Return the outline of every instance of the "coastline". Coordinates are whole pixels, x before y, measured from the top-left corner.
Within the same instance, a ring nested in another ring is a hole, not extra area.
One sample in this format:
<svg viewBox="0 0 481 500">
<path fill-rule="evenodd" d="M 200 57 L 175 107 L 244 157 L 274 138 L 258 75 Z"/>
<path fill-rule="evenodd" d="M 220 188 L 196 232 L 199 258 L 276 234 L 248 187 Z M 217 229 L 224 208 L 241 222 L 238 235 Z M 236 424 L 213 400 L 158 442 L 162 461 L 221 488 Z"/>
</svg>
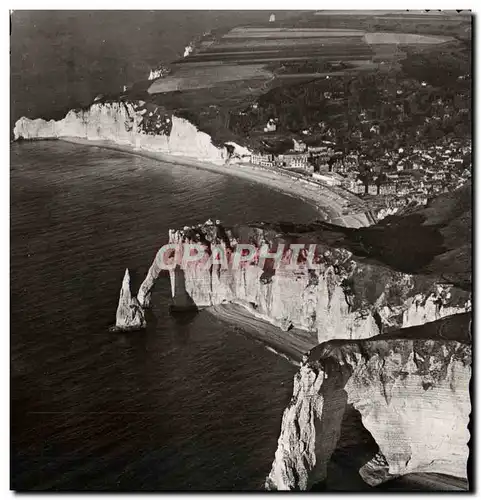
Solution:
<svg viewBox="0 0 481 500">
<path fill-rule="evenodd" d="M 283 357 L 295 366 L 299 366 L 304 355 L 311 349 L 319 344 L 317 335 L 298 329 L 293 329 L 286 332 L 264 319 L 251 313 L 246 307 L 238 303 L 228 303 L 209 307 L 204 310 L 221 321 L 229 324 L 235 331 L 260 343 L 267 349 L 276 354 Z"/>
<path fill-rule="evenodd" d="M 317 185 L 313 186 L 299 180 L 287 173 L 280 174 L 251 164 L 241 163 L 221 164 L 180 155 L 176 155 L 142 149 L 137 149 L 132 146 L 119 144 L 106 140 L 92 140 L 70 137 L 60 137 L 56 139 L 70 143 L 113 150 L 170 164 L 186 166 L 243 179 L 249 182 L 256 183 L 283 194 L 303 201 L 314 207 L 322 218 L 328 222 L 339 224 L 341 218 L 345 225 L 352 227 L 366 226 L 367 213 L 344 214 L 346 200 L 334 189 Z M 240 303 L 231 303 L 206 308 L 207 313 L 226 323 L 237 332 L 259 343 L 272 352 L 286 359 L 295 366 L 299 366 L 304 354 L 320 343 L 315 335 L 297 328 L 286 332 L 265 318 L 259 316 Z"/>
<path fill-rule="evenodd" d="M 197 159 L 190 157 L 140 149 L 136 149 L 132 146 L 119 144 L 106 140 L 92 140 L 70 137 L 58 137 L 59 140 L 82 145 L 99 147 L 157 160 L 174 165 L 181 165 L 206 170 L 220 174 L 233 176 L 259 184 L 286 195 L 303 201 L 316 208 L 322 218 L 330 223 L 352 227 L 359 227 L 368 225 L 373 222 L 367 212 L 353 213 L 347 213 L 349 201 L 333 189 L 326 186 L 312 186 L 287 174 L 282 175 L 248 163 L 240 163 L 220 164 L 205 160 Z"/>
</svg>

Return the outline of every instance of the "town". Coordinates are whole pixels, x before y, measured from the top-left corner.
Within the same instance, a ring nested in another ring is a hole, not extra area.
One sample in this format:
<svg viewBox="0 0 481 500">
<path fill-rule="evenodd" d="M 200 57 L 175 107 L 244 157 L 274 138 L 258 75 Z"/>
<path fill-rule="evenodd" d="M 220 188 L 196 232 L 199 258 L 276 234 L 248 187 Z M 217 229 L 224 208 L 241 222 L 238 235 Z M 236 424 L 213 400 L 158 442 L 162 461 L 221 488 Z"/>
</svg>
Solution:
<svg viewBox="0 0 481 500">
<path fill-rule="evenodd" d="M 295 141 L 292 150 L 282 154 L 266 153 L 253 154 L 250 159 L 250 163 L 266 168 L 283 169 L 328 186 L 339 186 L 365 199 L 375 208 L 398 208 L 410 204 L 425 205 L 429 199 L 441 193 L 448 192 L 461 186 L 471 178 L 471 142 L 458 139 L 444 139 L 433 145 L 426 147 L 406 146 L 387 152 L 375 159 L 368 158 L 361 150 L 354 150 L 346 154 L 336 149 L 336 145 L 331 141 L 325 141 L 319 146 L 308 146 L 302 141 Z M 272 128 L 274 123 L 269 124 Z"/>
<path fill-rule="evenodd" d="M 333 77 L 313 83 L 276 92 L 262 98 L 238 116 L 234 126 L 249 127 L 249 135 L 261 145 L 251 157 L 250 162 L 261 167 L 286 171 L 324 185 L 339 186 L 364 199 L 374 210 L 395 209 L 409 205 L 425 205 L 431 198 L 462 186 L 471 176 L 471 115 L 469 106 L 471 79 L 470 72 L 458 73 L 442 86 L 438 75 L 434 70 L 425 80 L 417 74 L 413 77 L 407 73 L 408 69 L 404 73 L 386 77 L 381 74 L 360 77 L 353 83 L 346 84 L 346 79 Z M 289 99 L 297 92 L 302 93 L 303 99 Z"/>
</svg>

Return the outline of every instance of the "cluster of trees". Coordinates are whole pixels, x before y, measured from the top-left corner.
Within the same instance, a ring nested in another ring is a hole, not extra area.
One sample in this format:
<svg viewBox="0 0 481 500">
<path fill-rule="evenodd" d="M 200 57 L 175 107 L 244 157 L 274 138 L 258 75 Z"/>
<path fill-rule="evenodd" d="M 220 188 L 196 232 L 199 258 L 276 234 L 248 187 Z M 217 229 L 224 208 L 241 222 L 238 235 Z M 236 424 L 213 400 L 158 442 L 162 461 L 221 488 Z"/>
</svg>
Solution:
<svg viewBox="0 0 481 500">
<path fill-rule="evenodd" d="M 323 90 L 317 81 L 306 83 L 277 87 L 260 97 L 256 109 L 250 108 L 241 112 L 233 112 L 230 121 L 230 127 L 237 133 L 249 135 L 254 130 L 261 131 L 269 119 L 276 118 L 279 131 L 298 132 L 303 129 L 307 128 L 320 121 L 327 111 L 326 103 L 322 94 Z"/>
<path fill-rule="evenodd" d="M 471 91 L 470 68 L 461 56 L 456 58 L 460 48 L 453 51 L 434 50 L 435 55 L 429 66 L 435 65 L 438 69 L 428 69 L 431 78 L 418 68 L 419 61 L 429 60 L 430 51 L 411 54 L 403 63 L 403 70 L 371 73 L 346 74 L 342 77 L 335 77 L 274 88 L 259 99 L 258 106 L 230 116 L 230 127 L 234 132 L 247 136 L 254 131 L 261 131 L 269 119 L 276 118 L 279 132 L 287 135 L 309 129 L 324 133 L 340 147 L 348 150 L 362 145 L 369 148 L 369 142 L 381 142 L 384 149 L 404 144 L 414 144 L 431 143 L 442 137 L 469 137 L 471 132 Z M 441 85 L 440 75 L 445 75 Z"/>
<path fill-rule="evenodd" d="M 443 44 L 433 47 L 428 50 L 405 49 L 408 53 L 408 57 L 401 61 L 403 71 L 406 76 L 420 80 L 424 80 L 433 86 L 440 87 L 465 86 L 466 82 L 459 82 L 458 77 L 471 74 L 471 60 L 472 48 L 470 42 L 457 42 L 449 44 Z"/>
</svg>

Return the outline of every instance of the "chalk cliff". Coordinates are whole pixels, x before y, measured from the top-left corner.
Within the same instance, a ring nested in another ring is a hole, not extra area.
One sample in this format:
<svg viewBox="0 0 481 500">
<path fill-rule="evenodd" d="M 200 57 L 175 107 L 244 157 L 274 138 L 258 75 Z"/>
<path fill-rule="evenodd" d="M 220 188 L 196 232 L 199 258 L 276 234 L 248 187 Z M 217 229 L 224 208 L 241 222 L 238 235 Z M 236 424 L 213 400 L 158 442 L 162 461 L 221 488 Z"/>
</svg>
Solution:
<svg viewBox="0 0 481 500">
<path fill-rule="evenodd" d="M 371 434 L 378 446 L 378 450 L 359 471 L 360 476 L 372 487 L 390 479 L 410 473 L 428 472 L 466 478 L 469 434 L 468 427 L 470 411 L 469 384 L 471 373 L 470 314 L 454 316 L 423 326 L 406 329 L 361 341 L 338 340 L 322 343 L 305 356 L 299 372 L 295 375 L 293 396 L 283 415 L 281 431 L 271 471 L 266 481 L 266 489 L 291 490 L 305 490 L 327 479 L 328 463 L 340 437 L 342 418 L 347 405 L 351 405 L 360 413 L 364 427 Z"/>
<path fill-rule="evenodd" d="M 116 144 L 129 146 L 147 151 L 185 156 L 213 162 L 224 163 L 235 151 L 236 146 L 233 142 L 229 148 L 218 148 L 213 144 L 209 135 L 200 131 L 187 120 L 165 112 L 142 101 L 114 101 L 110 102 L 97 102 L 82 110 L 70 110 L 63 119 L 57 121 L 51 120 L 21 118 L 15 123 L 14 134 L 15 140 L 21 139 L 76 138 L 91 140 L 110 141 Z"/>
<path fill-rule="evenodd" d="M 111 329 L 114 331 L 129 331 L 141 329 L 145 327 L 146 323 L 143 309 L 140 305 L 136 297 L 131 295 L 130 280 L 130 274 L 128 269 L 126 269 L 124 276 L 120 293 L 118 306 L 116 314 L 116 321 L 115 326 Z"/>
<path fill-rule="evenodd" d="M 308 225 L 274 224 L 261 223 L 227 228 L 218 221 L 208 221 L 204 224 L 169 232 L 169 243 L 175 248 L 183 248 L 187 245 L 197 244 L 203 247 L 208 257 L 221 247 L 224 256 L 234 255 L 243 243 L 254 244 L 259 254 L 245 267 L 234 267 L 231 260 L 227 266 L 205 260 L 195 265 L 180 266 L 170 269 L 173 301 L 177 308 L 205 307 L 231 302 L 241 303 L 256 315 L 286 330 L 294 327 L 316 333 L 320 342 L 336 338 L 358 339 L 367 338 L 397 328 L 413 326 L 471 310 L 470 288 L 456 282 L 456 275 L 450 283 L 438 275 L 407 273 L 385 265 L 380 259 L 362 257 L 364 251 L 362 233 L 371 228 L 349 229 L 318 222 Z M 156 257 L 138 293 L 139 303 L 144 307 L 149 306 L 151 289 L 166 262 L 162 249 Z M 315 245 L 315 269 L 311 269 L 306 260 L 298 259 L 296 268 L 290 269 L 287 264 L 294 262 L 292 257 L 294 244 Z M 281 243 L 285 245 L 282 262 L 276 270 L 271 267 L 268 258 L 263 265 L 258 264 L 260 250 L 264 244 L 274 254 Z M 374 226 L 377 238 L 381 240 L 393 227 L 382 228 Z M 376 254 L 371 241 L 371 255 Z"/>
</svg>

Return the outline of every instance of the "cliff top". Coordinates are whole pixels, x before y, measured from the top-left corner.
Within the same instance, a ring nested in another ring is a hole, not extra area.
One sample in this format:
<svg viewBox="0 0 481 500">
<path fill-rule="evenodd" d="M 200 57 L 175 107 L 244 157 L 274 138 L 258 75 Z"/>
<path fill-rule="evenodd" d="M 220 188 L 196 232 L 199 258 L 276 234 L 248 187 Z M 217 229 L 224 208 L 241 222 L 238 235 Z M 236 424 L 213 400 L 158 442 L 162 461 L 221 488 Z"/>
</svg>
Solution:
<svg viewBox="0 0 481 500">
<path fill-rule="evenodd" d="M 303 363 L 313 367 L 320 364 L 324 367 L 329 366 L 329 360 L 335 361 L 338 366 L 347 367 L 349 372 L 358 362 L 360 358 L 370 359 L 376 355 L 380 360 L 390 357 L 399 357 L 400 365 L 405 365 L 408 358 L 412 356 L 419 372 L 434 377 L 441 374 L 452 357 L 459 359 L 465 364 L 471 364 L 471 313 L 455 315 L 422 325 L 403 329 L 362 340 L 331 340 L 320 344 L 312 349 L 308 354 L 304 356 Z"/>
<path fill-rule="evenodd" d="M 417 288 L 430 288 L 435 282 L 454 286 L 467 292 L 471 291 L 471 184 L 468 183 L 456 191 L 441 195 L 427 205 L 400 215 L 391 216 L 372 226 L 360 228 L 348 228 L 319 221 L 303 224 L 288 222 L 258 222 L 226 228 L 219 223 L 210 222 L 193 227 L 188 227 L 178 233 L 179 238 L 205 243 L 225 242 L 229 248 L 233 242 L 252 243 L 259 246 L 264 243 L 274 249 L 280 243 L 288 244 L 317 244 L 317 250 L 327 265 L 337 265 L 343 272 L 343 266 L 347 266 L 350 273 L 353 260 L 361 265 L 366 272 L 364 287 L 372 286 L 372 269 L 378 277 L 395 272 L 412 274 Z"/>
</svg>

